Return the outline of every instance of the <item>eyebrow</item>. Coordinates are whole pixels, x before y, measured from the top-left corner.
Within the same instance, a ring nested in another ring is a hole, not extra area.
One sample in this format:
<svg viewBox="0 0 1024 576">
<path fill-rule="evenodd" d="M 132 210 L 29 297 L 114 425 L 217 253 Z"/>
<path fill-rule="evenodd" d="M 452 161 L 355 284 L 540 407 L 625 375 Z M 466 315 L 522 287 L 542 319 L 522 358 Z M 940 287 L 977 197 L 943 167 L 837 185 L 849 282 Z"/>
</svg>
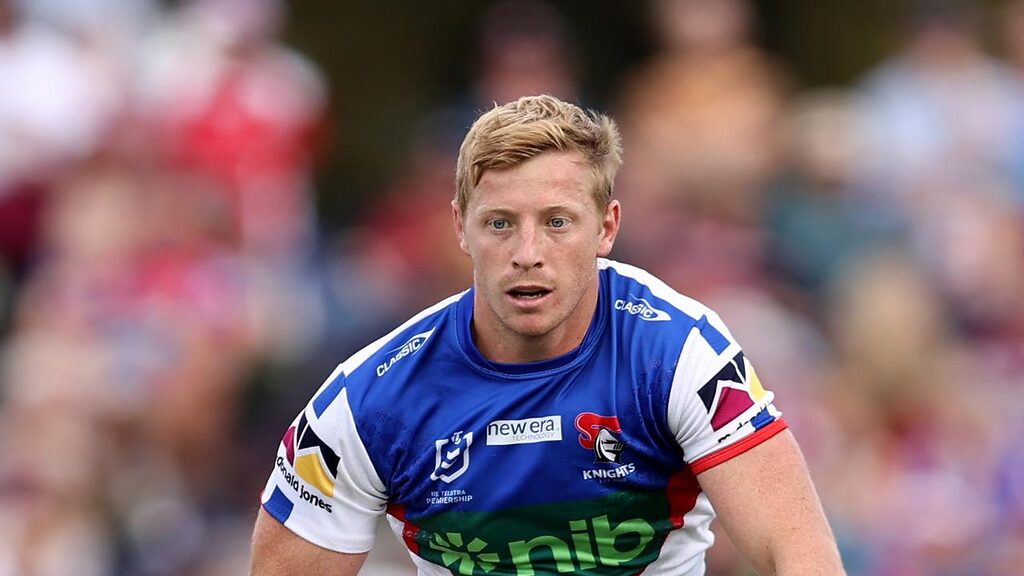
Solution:
<svg viewBox="0 0 1024 576">
<path fill-rule="evenodd" d="M 538 208 L 537 211 L 544 214 L 560 212 L 566 212 L 575 213 L 580 211 L 582 207 L 574 206 L 567 204 L 557 204 Z M 498 206 L 492 207 L 483 206 L 479 208 L 480 215 L 509 215 L 516 214 L 516 211 L 508 208 Z"/>
</svg>

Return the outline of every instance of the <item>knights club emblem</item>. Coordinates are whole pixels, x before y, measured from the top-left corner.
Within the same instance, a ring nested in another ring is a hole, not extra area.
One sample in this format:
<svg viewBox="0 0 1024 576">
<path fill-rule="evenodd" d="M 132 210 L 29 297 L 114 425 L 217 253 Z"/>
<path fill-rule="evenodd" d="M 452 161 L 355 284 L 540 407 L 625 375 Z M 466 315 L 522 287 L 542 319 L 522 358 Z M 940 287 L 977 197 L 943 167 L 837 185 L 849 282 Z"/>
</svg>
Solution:
<svg viewBox="0 0 1024 576">
<path fill-rule="evenodd" d="M 623 432 L 617 416 L 604 416 L 586 412 L 580 414 L 575 421 L 575 427 L 580 433 L 578 440 L 583 448 L 595 451 L 595 462 L 618 463 L 626 445 L 617 435 Z"/>
</svg>

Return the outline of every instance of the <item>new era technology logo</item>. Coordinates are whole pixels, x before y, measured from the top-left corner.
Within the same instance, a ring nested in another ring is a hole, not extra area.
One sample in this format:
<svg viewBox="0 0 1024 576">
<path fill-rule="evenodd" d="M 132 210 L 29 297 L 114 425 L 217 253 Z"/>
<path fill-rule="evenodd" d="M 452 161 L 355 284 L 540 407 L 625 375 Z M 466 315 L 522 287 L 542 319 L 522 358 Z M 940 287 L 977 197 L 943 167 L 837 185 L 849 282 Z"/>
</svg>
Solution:
<svg viewBox="0 0 1024 576">
<path fill-rule="evenodd" d="M 561 419 L 560 415 L 549 416 L 516 420 L 497 420 L 488 424 L 486 444 L 491 445 L 505 445 L 524 444 L 562 440 Z"/>
<path fill-rule="evenodd" d="M 645 321 L 666 321 L 671 320 L 670 315 L 666 312 L 656 308 L 649 303 L 646 299 L 637 297 L 631 295 L 629 300 L 617 299 L 614 304 L 614 308 L 636 316 Z"/>
</svg>

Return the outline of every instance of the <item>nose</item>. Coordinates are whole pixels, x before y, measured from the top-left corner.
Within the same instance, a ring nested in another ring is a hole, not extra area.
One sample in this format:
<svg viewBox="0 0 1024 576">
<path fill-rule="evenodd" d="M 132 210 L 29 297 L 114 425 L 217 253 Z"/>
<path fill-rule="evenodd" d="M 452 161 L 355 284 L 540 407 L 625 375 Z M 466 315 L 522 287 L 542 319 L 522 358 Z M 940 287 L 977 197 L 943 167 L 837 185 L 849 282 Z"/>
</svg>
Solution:
<svg viewBox="0 0 1024 576">
<path fill-rule="evenodd" d="M 521 226 L 520 232 L 517 236 L 512 256 L 512 264 L 515 269 L 527 270 L 533 268 L 539 268 L 543 266 L 543 249 L 542 244 L 544 240 L 543 235 L 538 232 L 534 226 Z"/>
</svg>

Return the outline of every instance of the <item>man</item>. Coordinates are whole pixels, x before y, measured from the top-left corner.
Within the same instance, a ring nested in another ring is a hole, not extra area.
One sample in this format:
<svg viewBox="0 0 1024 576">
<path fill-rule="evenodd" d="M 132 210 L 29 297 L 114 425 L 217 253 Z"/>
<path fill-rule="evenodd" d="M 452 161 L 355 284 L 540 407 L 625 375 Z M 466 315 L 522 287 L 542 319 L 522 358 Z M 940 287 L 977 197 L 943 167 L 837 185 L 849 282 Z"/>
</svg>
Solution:
<svg viewBox="0 0 1024 576">
<path fill-rule="evenodd" d="M 459 245 L 474 263 L 473 287 L 426 310 L 339 365 L 286 432 L 255 528 L 252 574 L 356 574 L 372 544 L 375 521 L 384 512 L 422 574 L 704 574 L 704 553 L 714 540 L 708 528 L 716 510 L 730 536 L 761 574 L 843 574 L 835 544 L 795 442 L 744 354 L 714 312 L 679 294 L 643 270 L 607 260 L 620 225 L 620 204 L 610 196 L 622 149 L 614 122 L 548 96 L 527 97 L 484 113 L 472 126 L 460 150 L 453 214 Z"/>
</svg>

